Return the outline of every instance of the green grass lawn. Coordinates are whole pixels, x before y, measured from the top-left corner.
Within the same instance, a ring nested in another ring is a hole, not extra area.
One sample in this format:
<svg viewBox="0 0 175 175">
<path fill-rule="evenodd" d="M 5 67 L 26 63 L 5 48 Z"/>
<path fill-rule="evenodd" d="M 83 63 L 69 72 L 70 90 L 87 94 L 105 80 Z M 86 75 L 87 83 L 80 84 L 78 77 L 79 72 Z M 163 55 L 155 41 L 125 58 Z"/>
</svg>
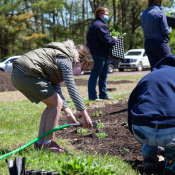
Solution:
<svg viewBox="0 0 175 175">
<path fill-rule="evenodd" d="M 122 161 L 119 157 L 115 157 L 107 155 L 104 156 L 100 155 L 90 155 L 85 153 L 81 151 L 77 151 L 70 143 L 64 140 L 57 140 L 62 146 L 70 152 L 74 152 L 74 156 L 68 155 L 64 155 L 53 153 L 46 152 L 42 151 L 35 151 L 32 145 L 17 153 L 11 156 L 6 157 L 10 160 L 14 160 L 15 156 L 20 157 L 26 156 L 26 169 L 42 170 L 59 171 L 59 173 L 68 174 L 88 174 L 86 175 L 95 174 L 114 174 L 125 175 L 136 174 L 136 171 L 132 170 L 130 165 Z M 26 101 L 6 102 L 1 102 L 0 115 L 0 156 L 1 156 L 18 148 L 37 138 L 37 135 L 39 127 L 40 118 L 41 114 L 45 107 L 45 105 L 41 103 L 37 105 L 32 105 L 27 99 Z M 0 175 L 9 175 L 7 164 L 5 162 L 5 158 L 0 160 Z M 89 105 L 90 101 L 87 100 L 84 102 Z M 124 97 L 119 96 L 118 99 L 122 99 Z"/>
<path fill-rule="evenodd" d="M 121 175 L 131 175 L 138 174 L 135 169 L 134 171 L 130 165 L 123 161 L 122 161 L 120 157 L 116 157 L 107 155 L 89 155 L 84 152 L 77 150 L 71 144 L 65 140 L 56 140 L 61 146 L 70 152 L 75 154 L 73 156 L 53 153 L 41 151 L 35 151 L 32 145 L 13 155 L 6 157 L 10 160 L 14 160 L 15 156 L 20 157 L 26 157 L 26 162 L 25 169 L 56 171 L 61 174 L 70 175 L 79 175 L 77 174 L 86 175 L 108 175 L 112 174 Z M 40 118 L 45 106 L 43 103 L 35 104 L 30 103 L 27 99 L 26 101 L 5 102 L 1 102 L 0 109 L 0 156 L 10 152 L 28 143 L 37 138 L 39 128 Z M 109 76 L 107 81 L 113 81 L 128 80 L 132 81 L 141 79 L 144 76 L 127 76 L 117 77 Z M 9 174 L 7 165 L 4 158 L 0 160 L 0 175 L 7 175 Z M 121 100 L 129 96 L 130 93 L 126 94 L 117 94 L 113 96 L 116 100 Z M 68 104 L 71 109 L 75 108 L 73 103 L 71 100 Z M 84 100 L 85 105 L 87 106 L 93 101 Z M 88 77 L 79 77 L 75 79 L 88 79 Z"/>
</svg>

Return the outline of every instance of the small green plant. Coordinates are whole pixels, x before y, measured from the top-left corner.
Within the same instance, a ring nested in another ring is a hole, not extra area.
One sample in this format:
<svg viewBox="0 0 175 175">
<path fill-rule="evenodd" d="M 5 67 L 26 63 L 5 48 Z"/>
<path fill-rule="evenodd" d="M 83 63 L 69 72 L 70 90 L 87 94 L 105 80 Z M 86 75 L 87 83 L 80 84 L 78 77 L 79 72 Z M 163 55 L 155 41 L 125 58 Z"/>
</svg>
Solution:
<svg viewBox="0 0 175 175">
<path fill-rule="evenodd" d="M 98 116 L 103 114 L 104 113 L 100 110 L 101 111 L 97 111 L 92 115 L 94 116 Z"/>
<path fill-rule="evenodd" d="M 171 12 L 165 12 L 166 17 L 167 16 L 171 16 Z"/>
<path fill-rule="evenodd" d="M 124 122 L 125 125 L 128 125 L 128 122 Z"/>
<path fill-rule="evenodd" d="M 99 113 L 100 115 L 104 113 L 100 110 Z"/>
<path fill-rule="evenodd" d="M 88 129 L 79 129 L 78 128 L 77 133 L 80 134 L 86 135 L 88 133 Z"/>
<path fill-rule="evenodd" d="M 89 174 L 107 174 L 105 175 L 111 174 L 111 175 L 115 173 L 114 169 L 113 171 L 114 165 L 109 165 L 111 164 L 104 166 L 106 167 L 102 167 L 97 161 L 92 159 L 93 158 L 87 158 L 83 159 L 79 157 L 77 157 L 73 159 L 66 162 L 65 162 L 62 160 L 58 160 L 58 163 L 59 165 L 62 169 L 61 173 L 65 175 L 76 174 L 81 174 L 79 173 L 80 171 L 82 175 Z"/>
<path fill-rule="evenodd" d="M 107 136 L 108 136 L 105 132 L 101 131 L 101 132 L 96 134 L 96 136 L 97 136 L 102 140 Z"/>
<path fill-rule="evenodd" d="M 123 148 L 122 152 L 129 152 L 129 149 Z"/>
<path fill-rule="evenodd" d="M 104 125 L 102 124 L 100 118 L 97 123 L 99 129 L 102 128 L 104 128 Z"/>
<path fill-rule="evenodd" d="M 112 32 L 110 32 L 111 37 L 112 36 L 117 37 L 120 35 L 120 37 L 123 37 L 127 34 L 125 33 L 121 33 L 117 31 L 116 32 L 114 28 Z"/>
</svg>

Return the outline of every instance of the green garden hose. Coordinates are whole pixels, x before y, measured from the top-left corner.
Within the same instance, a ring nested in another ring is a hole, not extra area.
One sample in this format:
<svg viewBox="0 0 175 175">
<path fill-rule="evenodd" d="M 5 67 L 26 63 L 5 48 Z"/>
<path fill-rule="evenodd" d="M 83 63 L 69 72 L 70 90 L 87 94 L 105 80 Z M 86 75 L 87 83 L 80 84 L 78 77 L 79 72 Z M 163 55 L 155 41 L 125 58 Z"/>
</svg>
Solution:
<svg viewBox="0 0 175 175">
<path fill-rule="evenodd" d="M 82 127 L 83 125 L 83 123 L 76 124 L 72 123 L 73 124 L 69 124 L 61 126 L 60 126 L 51 130 L 37 138 L 30 142 L 25 145 L 24 145 L 21 147 L 8 153 L 1 156 L 0 155 L 0 160 L 9 156 L 22 150 L 38 141 L 48 135 L 58 130 L 60 130 L 64 128 L 67 128 L 71 126 L 76 127 Z M 92 122 L 93 126 L 94 127 L 96 128 L 96 132 L 99 132 L 98 126 L 96 122 Z"/>
<path fill-rule="evenodd" d="M 71 125 L 68 124 L 66 125 L 60 126 L 51 130 L 37 138 L 30 142 L 25 145 L 24 145 L 21 147 L 8 153 L 1 156 L 0 155 L 0 160 L 11 155 L 20 151 L 33 144 L 44 137 L 58 130 L 69 127 Z"/>
</svg>

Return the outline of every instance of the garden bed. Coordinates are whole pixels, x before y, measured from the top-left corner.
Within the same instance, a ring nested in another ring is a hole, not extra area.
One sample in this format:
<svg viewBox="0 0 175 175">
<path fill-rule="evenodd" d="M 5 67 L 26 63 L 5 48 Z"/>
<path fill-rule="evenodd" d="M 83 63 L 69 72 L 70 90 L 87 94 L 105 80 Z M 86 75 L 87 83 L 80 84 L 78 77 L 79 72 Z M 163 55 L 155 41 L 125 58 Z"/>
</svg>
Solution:
<svg viewBox="0 0 175 175">
<path fill-rule="evenodd" d="M 81 150 L 85 152 L 95 154 L 93 153 L 100 154 L 106 154 L 114 156 L 120 156 L 123 160 L 132 164 L 133 169 L 138 169 L 139 174 L 143 174 L 143 159 L 141 149 L 141 145 L 133 136 L 130 132 L 126 125 L 123 125 L 124 122 L 127 122 L 127 101 L 120 101 L 119 103 L 113 104 L 108 104 L 104 107 L 91 109 L 88 109 L 88 112 L 91 117 L 92 121 L 97 121 L 97 123 L 100 118 L 101 123 L 104 124 L 104 128 L 100 130 L 105 132 L 108 136 L 101 141 L 100 148 L 99 145 L 99 141 L 95 133 L 95 129 L 90 131 L 85 135 L 81 134 L 77 134 L 75 129 L 72 130 L 66 129 L 56 132 L 56 137 L 59 139 L 66 139 L 73 144 L 76 149 Z M 164 166 L 162 166 L 162 162 L 160 162 L 157 170 L 155 173 L 158 175 L 162 175 L 163 170 Z M 61 118 L 59 124 L 61 125 L 66 124 L 65 117 Z M 103 114 L 98 116 L 92 115 L 98 111 L 102 111 Z M 77 120 L 81 122 L 81 117 L 79 113 L 76 113 Z"/>
<path fill-rule="evenodd" d="M 100 103 L 95 104 L 91 103 L 89 107 L 88 112 L 91 117 L 92 121 L 97 121 L 100 119 L 102 124 L 104 124 L 104 128 L 100 130 L 105 132 L 108 136 L 103 140 L 102 139 L 101 143 L 99 147 L 99 141 L 97 137 L 94 132 L 92 133 L 89 131 L 90 134 L 88 135 L 77 134 L 75 129 L 71 130 L 67 129 L 61 130 L 56 132 L 56 137 L 59 139 L 65 139 L 69 141 L 77 150 L 81 150 L 88 153 L 97 154 L 108 154 L 112 156 L 119 156 L 125 161 L 131 163 L 133 169 L 138 169 L 139 174 L 143 174 L 143 161 L 141 149 L 141 145 L 132 135 L 129 131 L 126 125 L 123 126 L 123 122 L 127 122 L 127 101 L 121 101 L 117 103 L 106 104 L 102 103 L 101 106 Z M 0 92 L 9 91 L 16 91 L 11 82 L 10 77 L 11 79 L 11 74 L 0 71 Z M 76 79 L 75 82 L 77 86 L 87 86 L 88 80 Z M 120 84 L 131 83 L 131 81 L 123 80 L 119 81 L 108 81 L 108 84 Z M 159 164 L 158 169 L 154 174 L 162 175 L 163 169 L 165 167 Z M 65 117 L 61 117 L 60 120 L 59 125 L 65 125 L 66 121 Z M 79 113 L 76 113 L 77 120 L 81 122 L 81 117 Z M 97 110 L 98 111 L 102 111 L 102 115 L 94 115 L 94 113 L 98 114 Z M 94 108 L 97 104 L 101 107 Z M 60 86 L 66 86 L 63 82 Z M 96 130 L 91 130 L 92 132 Z"/>
</svg>

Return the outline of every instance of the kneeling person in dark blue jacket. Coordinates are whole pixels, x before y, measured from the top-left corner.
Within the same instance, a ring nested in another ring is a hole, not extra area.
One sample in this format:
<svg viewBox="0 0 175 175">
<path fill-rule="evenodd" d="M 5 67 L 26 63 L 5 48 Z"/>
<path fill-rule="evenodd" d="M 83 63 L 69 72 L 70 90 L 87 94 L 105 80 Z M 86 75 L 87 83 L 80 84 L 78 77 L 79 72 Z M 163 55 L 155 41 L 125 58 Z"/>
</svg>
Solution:
<svg viewBox="0 0 175 175">
<path fill-rule="evenodd" d="M 158 146 L 164 147 L 165 149 L 166 164 L 165 169 L 163 173 L 168 175 L 175 174 L 175 56 L 166 57 L 159 61 L 155 66 L 152 72 L 143 77 L 132 92 L 129 99 L 128 106 L 128 119 L 129 129 L 136 139 L 143 144 L 142 150 L 143 154 L 144 162 L 144 170 L 156 169 L 158 160 L 157 156 L 158 150 Z"/>
</svg>

